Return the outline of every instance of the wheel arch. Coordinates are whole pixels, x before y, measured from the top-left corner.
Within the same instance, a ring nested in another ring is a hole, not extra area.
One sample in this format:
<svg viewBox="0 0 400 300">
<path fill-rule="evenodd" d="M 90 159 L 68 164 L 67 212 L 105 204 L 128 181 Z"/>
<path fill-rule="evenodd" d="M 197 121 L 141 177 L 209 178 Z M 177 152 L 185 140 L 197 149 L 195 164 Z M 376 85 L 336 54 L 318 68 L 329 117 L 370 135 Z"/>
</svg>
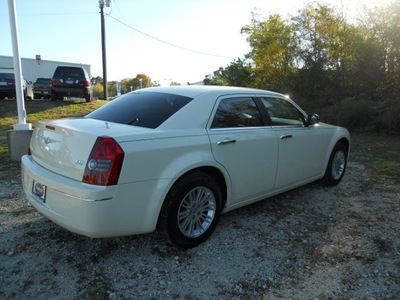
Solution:
<svg viewBox="0 0 400 300">
<path fill-rule="evenodd" d="M 222 196 L 221 211 L 223 209 L 227 200 L 228 194 L 228 184 L 223 172 L 215 166 L 201 166 L 192 169 L 186 172 L 176 179 L 167 192 L 159 211 L 158 216 L 156 227 L 159 229 L 161 225 L 161 221 L 163 216 L 165 201 L 169 192 L 179 180 L 188 175 L 197 172 L 201 173 L 206 174 L 213 178 L 216 182 L 220 188 Z"/>
<path fill-rule="evenodd" d="M 347 154 L 349 154 L 350 147 L 350 143 L 349 139 L 342 137 L 344 138 L 342 138 L 335 144 L 340 143 L 344 144 L 345 148 L 346 146 Z"/>
</svg>

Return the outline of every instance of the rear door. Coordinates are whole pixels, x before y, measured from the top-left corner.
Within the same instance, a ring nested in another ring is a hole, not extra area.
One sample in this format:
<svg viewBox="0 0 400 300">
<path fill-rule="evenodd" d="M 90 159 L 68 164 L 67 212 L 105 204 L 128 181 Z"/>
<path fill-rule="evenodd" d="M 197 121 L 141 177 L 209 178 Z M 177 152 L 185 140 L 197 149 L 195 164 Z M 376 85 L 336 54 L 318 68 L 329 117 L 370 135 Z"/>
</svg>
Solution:
<svg viewBox="0 0 400 300">
<path fill-rule="evenodd" d="M 216 160 L 225 167 L 230 176 L 232 187 L 232 201 L 230 205 L 262 195 L 272 190 L 274 186 L 277 165 L 278 147 L 278 143 L 277 138 L 270 126 L 265 126 L 266 121 L 262 116 L 260 112 L 260 108 L 252 95 L 242 95 L 240 96 L 232 96 L 220 98 L 217 103 L 212 123 L 208 131 L 213 154 Z"/>
</svg>

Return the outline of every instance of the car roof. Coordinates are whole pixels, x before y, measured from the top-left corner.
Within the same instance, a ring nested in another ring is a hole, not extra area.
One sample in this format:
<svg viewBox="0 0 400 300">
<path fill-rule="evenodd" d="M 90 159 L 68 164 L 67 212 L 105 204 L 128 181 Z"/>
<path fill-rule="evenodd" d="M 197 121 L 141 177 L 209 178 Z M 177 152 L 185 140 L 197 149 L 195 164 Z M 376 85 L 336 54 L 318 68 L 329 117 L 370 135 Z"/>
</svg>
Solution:
<svg viewBox="0 0 400 300">
<path fill-rule="evenodd" d="M 281 97 L 284 95 L 277 93 L 273 92 L 264 90 L 255 89 L 239 87 L 221 86 L 197 86 L 191 85 L 193 86 L 179 86 L 157 87 L 147 88 L 136 91 L 137 92 L 155 92 L 175 94 L 192 98 L 195 98 L 202 94 L 211 93 L 231 94 L 234 93 L 248 93 L 255 94 L 266 93 Z"/>
<path fill-rule="evenodd" d="M 79 66 L 72 66 L 58 65 L 57 68 L 76 68 L 85 69 L 83 67 Z"/>
</svg>

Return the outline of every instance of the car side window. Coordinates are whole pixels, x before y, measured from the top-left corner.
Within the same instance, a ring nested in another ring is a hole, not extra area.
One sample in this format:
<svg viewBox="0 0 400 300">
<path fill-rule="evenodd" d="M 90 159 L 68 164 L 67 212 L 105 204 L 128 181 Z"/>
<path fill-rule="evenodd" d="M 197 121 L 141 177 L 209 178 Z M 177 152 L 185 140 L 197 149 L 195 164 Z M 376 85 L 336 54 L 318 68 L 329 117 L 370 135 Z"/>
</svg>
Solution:
<svg viewBox="0 0 400 300">
<path fill-rule="evenodd" d="M 272 126 L 295 126 L 304 125 L 305 123 L 304 117 L 302 113 L 294 106 L 288 101 L 284 99 L 274 98 L 268 98 L 260 98 L 268 113 L 270 117 Z"/>
<path fill-rule="evenodd" d="M 247 97 L 240 97 L 234 98 L 224 99 L 220 101 L 218 108 L 211 126 L 211 128 L 227 128 L 244 127 L 248 127 L 263 126 L 261 114 L 255 103 L 254 99 Z"/>
</svg>

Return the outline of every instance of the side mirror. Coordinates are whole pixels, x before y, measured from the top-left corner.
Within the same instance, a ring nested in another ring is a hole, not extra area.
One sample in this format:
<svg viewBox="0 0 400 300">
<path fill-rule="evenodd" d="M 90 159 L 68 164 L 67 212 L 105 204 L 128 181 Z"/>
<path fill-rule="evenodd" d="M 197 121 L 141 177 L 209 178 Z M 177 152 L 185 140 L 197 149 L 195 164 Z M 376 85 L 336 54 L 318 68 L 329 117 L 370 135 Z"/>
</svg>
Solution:
<svg viewBox="0 0 400 300">
<path fill-rule="evenodd" d="M 308 115 L 307 126 L 311 126 L 316 124 L 319 123 L 319 115 L 314 113 Z"/>
</svg>

